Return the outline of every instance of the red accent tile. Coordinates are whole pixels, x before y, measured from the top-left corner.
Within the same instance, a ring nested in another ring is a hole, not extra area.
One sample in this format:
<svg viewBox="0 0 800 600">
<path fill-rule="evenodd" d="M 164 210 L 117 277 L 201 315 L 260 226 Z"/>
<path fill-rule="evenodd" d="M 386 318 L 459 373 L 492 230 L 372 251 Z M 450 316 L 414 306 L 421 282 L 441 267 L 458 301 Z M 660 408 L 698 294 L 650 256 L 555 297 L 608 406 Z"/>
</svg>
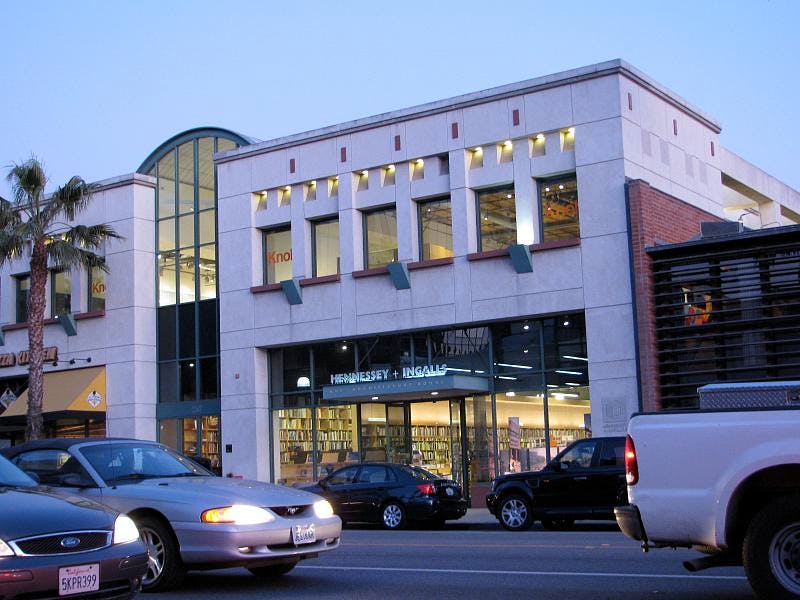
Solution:
<svg viewBox="0 0 800 600">
<path fill-rule="evenodd" d="M 401 139 L 400 135 L 395 135 L 394 138 L 394 147 L 395 151 L 400 151 L 401 149 Z"/>
<path fill-rule="evenodd" d="M 677 120 L 675 119 L 673 119 L 673 129 L 674 135 L 678 135 L 678 131 Z"/>
<path fill-rule="evenodd" d="M 451 135 L 452 139 L 457 139 L 459 136 L 459 131 L 458 122 L 453 122 L 451 125 Z"/>
<path fill-rule="evenodd" d="M 711 156 L 715 156 L 715 148 L 714 141 L 712 141 L 711 140 L 710 145 Z"/>
<path fill-rule="evenodd" d="M 295 159 L 293 158 L 291 158 L 289 162 L 289 172 L 291 173 L 295 173 L 296 165 Z"/>
<path fill-rule="evenodd" d="M 520 122 L 520 116 L 519 109 L 514 109 L 512 112 L 512 120 L 513 126 L 519 126 Z"/>
<path fill-rule="evenodd" d="M 340 161 L 343 163 L 347 161 L 347 152 L 346 147 L 341 147 L 340 152 Z"/>
<path fill-rule="evenodd" d="M 632 94 L 629 91 L 627 94 L 628 104 L 628 108 L 629 110 L 633 110 Z"/>
</svg>

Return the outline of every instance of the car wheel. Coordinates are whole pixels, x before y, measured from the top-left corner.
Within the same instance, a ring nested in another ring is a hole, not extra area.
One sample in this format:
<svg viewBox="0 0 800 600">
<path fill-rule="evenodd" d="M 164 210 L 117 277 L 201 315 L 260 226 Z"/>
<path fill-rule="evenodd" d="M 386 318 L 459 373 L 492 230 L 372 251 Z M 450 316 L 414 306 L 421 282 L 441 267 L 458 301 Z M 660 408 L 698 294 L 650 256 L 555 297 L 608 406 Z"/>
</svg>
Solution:
<svg viewBox="0 0 800 600">
<path fill-rule="evenodd" d="M 185 575 L 185 570 L 179 555 L 176 542 L 170 529 L 162 520 L 154 517 L 143 517 L 135 520 L 143 543 L 148 551 L 148 569 L 142 580 L 142 589 L 149 592 L 170 590 L 180 585 Z"/>
<path fill-rule="evenodd" d="M 499 511 L 499 521 L 502 527 L 510 531 L 523 531 L 529 529 L 532 525 L 533 521 L 530 504 L 528 500 L 522 496 L 518 495 L 508 495 L 501 501 Z"/>
<path fill-rule="evenodd" d="M 557 517 L 558 518 L 542 518 L 541 521 L 543 528 L 550 530 L 567 530 L 571 529 L 574 524 L 574 519 Z"/>
<path fill-rule="evenodd" d="M 743 544 L 743 563 L 749 582 L 759 598 L 780 599 L 800 599 L 800 496 L 794 495 L 774 500 L 768 504 L 757 514 L 748 527 Z"/>
<path fill-rule="evenodd" d="M 383 506 L 381 513 L 381 519 L 382 525 L 385 529 L 394 530 L 405 528 L 407 520 L 403 506 L 397 502 L 393 501 L 390 501 Z"/>
<path fill-rule="evenodd" d="M 257 577 L 265 579 L 270 579 L 282 576 L 290 572 L 297 565 L 297 561 L 293 562 L 259 567 L 251 567 L 247 569 L 252 574 Z"/>
</svg>

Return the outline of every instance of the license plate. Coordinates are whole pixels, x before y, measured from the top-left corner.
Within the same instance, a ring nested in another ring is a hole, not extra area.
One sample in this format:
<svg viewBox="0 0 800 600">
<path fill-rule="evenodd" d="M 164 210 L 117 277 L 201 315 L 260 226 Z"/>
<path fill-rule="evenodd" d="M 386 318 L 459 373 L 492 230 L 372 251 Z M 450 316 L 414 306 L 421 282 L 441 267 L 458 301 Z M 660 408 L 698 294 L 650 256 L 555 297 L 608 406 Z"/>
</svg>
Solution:
<svg viewBox="0 0 800 600">
<path fill-rule="evenodd" d="M 85 593 L 99 590 L 100 582 L 100 575 L 99 564 L 89 564 L 76 566 L 59 568 L 59 596 L 65 596 Z"/>
<path fill-rule="evenodd" d="M 312 543 L 316 541 L 315 528 L 315 524 L 310 524 L 306 525 L 294 525 L 292 528 L 292 534 L 293 544 L 298 545 Z"/>
<path fill-rule="evenodd" d="M 455 494 L 454 489 L 451 487 L 449 487 L 445 489 L 447 497 L 448 496 L 454 496 Z"/>
</svg>

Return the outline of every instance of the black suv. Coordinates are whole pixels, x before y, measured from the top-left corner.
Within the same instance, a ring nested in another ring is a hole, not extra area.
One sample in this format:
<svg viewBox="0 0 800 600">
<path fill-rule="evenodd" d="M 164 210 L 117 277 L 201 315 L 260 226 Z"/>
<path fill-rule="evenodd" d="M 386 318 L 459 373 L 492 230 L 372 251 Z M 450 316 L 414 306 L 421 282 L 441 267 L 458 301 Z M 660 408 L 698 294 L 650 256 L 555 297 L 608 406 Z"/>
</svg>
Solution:
<svg viewBox="0 0 800 600">
<path fill-rule="evenodd" d="M 614 506 L 628 503 L 624 464 L 625 437 L 583 439 L 569 445 L 539 471 L 505 474 L 492 481 L 492 490 L 486 499 L 487 507 L 505 529 L 512 531 L 521 531 L 529 529 L 535 520 L 540 520 L 546 529 L 566 529 L 572 526 L 576 519 L 614 520 Z"/>
</svg>

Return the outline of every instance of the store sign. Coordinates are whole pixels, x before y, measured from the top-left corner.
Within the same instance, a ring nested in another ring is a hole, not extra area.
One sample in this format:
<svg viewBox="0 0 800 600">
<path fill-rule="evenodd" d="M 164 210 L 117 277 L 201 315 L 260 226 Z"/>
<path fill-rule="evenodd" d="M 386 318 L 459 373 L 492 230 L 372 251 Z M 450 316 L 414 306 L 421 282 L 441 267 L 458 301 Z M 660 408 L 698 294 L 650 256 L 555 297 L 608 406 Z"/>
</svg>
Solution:
<svg viewBox="0 0 800 600">
<path fill-rule="evenodd" d="M 28 350 L 24 350 L 17 353 L 12 353 L 0 354 L 0 368 L 5 367 L 11 367 L 17 365 L 23 366 L 29 364 L 30 358 Z M 58 360 L 58 347 L 44 347 L 44 362 L 54 362 Z"/>
<path fill-rule="evenodd" d="M 403 367 L 399 370 L 386 369 L 338 374 L 331 375 L 330 383 L 334 385 L 360 383 L 395 380 L 402 379 L 410 379 L 443 376 L 447 373 L 447 364 L 428 365 L 412 367 Z"/>
</svg>

